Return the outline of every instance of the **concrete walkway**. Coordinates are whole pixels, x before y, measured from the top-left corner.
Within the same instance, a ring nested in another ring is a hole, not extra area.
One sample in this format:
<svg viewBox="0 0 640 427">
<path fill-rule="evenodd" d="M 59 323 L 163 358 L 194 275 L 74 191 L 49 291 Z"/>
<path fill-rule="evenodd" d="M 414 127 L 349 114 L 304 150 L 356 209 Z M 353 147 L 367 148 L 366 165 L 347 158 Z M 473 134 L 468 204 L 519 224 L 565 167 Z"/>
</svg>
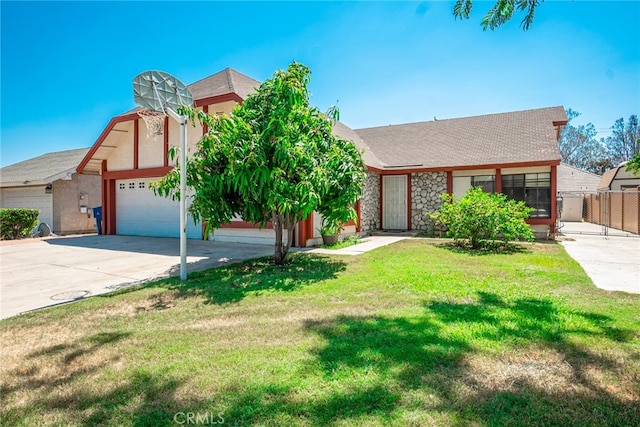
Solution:
<svg viewBox="0 0 640 427">
<path fill-rule="evenodd" d="M 561 229 L 560 241 L 570 256 L 579 263 L 598 288 L 610 291 L 622 291 L 631 293 L 640 294 L 640 236 L 635 234 L 609 228 L 608 235 L 604 235 L 602 226 L 589 223 L 567 222 Z"/>
<path fill-rule="evenodd" d="M 304 251 L 312 253 L 339 255 L 359 255 L 377 248 L 385 246 L 410 237 L 410 236 L 369 236 L 361 239 L 361 243 L 339 249 L 311 248 Z"/>
</svg>

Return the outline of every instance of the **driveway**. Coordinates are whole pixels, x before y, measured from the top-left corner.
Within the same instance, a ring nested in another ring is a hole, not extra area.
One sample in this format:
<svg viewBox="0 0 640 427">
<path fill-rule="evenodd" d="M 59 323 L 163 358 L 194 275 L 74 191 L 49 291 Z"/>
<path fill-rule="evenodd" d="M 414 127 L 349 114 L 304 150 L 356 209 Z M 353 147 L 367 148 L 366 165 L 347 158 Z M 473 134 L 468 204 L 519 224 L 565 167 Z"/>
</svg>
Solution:
<svg viewBox="0 0 640 427">
<path fill-rule="evenodd" d="M 179 249 L 179 239 L 123 236 L 91 236 L 66 237 L 26 240 L 15 242 L 0 242 L 0 318 L 5 318 L 29 311 L 113 291 L 137 283 L 178 274 L 180 262 Z M 191 272 L 258 257 L 272 255 L 274 246 L 214 242 L 210 241 L 188 240 L 187 271 Z"/>
<path fill-rule="evenodd" d="M 611 291 L 621 291 L 640 294 L 640 236 L 635 234 L 609 228 L 606 236 L 602 226 L 588 223 L 567 222 L 561 229 L 561 242 L 570 256 L 579 263 L 598 288 Z"/>
</svg>

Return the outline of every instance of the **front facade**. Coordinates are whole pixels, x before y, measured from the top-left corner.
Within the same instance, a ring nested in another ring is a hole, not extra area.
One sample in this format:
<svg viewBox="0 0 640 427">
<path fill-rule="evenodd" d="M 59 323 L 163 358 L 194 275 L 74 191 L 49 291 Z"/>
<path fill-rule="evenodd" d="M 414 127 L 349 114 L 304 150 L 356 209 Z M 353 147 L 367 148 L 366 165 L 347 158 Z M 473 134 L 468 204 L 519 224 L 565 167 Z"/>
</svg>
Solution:
<svg viewBox="0 0 640 427">
<path fill-rule="evenodd" d="M 368 169 L 364 194 L 355 206 L 359 222 L 344 225 L 343 234 L 367 233 L 374 230 L 431 230 L 434 226 L 425 214 L 434 211 L 440 204 L 440 194 L 447 192 L 462 195 L 471 185 L 480 185 L 488 191 L 502 192 L 531 204 L 537 209 L 529 222 L 541 236 L 553 231 L 555 220 L 556 169 L 561 160 L 557 145 L 561 125 L 567 122 L 562 106 L 528 111 L 355 130 L 337 121 L 333 130 L 339 136 L 354 141 L 363 153 L 363 160 Z M 123 234 L 170 237 L 178 237 L 178 203 L 156 196 L 149 189 L 149 183 L 167 174 L 174 167 L 167 155 L 169 148 L 179 144 L 178 123 L 165 118 L 163 134 L 148 138 L 146 126 L 135 109 L 112 119 L 80 164 L 78 170 L 84 174 L 99 175 L 101 181 L 104 230 L 106 234 Z M 233 107 L 244 100 L 260 83 L 231 69 L 227 69 L 188 86 L 194 97 L 195 106 L 209 113 L 230 113 Z M 258 243 L 272 243 L 275 235 L 273 229 L 260 229 L 239 219 L 214 231 L 213 240 Z M 317 229 L 321 219 L 316 213 L 299 223 L 291 239 L 294 246 L 307 246 L 321 243 L 321 237 Z M 188 151 L 192 153 L 206 129 L 188 126 L 187 141 Z M 188 238 L 204 239 L 202 224 L 189 221 Z"/>
<path fill-rule="evenodd" d="M 96 223 L 92 216 L 92 208 L 101 205 L 99 177 L 77 174 L 76 169 L 79 162 L 87 153 L 88 148 L 50 153 L 5 167 L 0 170 L 0 208 L 23 208 L 36 209 L 40 211 L 38 222 L 47 224 L 54 233 L 60 235 L 96 232 Z"/>
<path fill-rule="evenodd" d="M 366 229 L 415 230 L 436 233 L 436 227 L 426 214 L 435 211 L 441 205 L 441 193 L 453 193 L 455 197 L 461 197 L 471 186 L 478 186 L 489 192 L 501 192 L 511 198 L 524 201 L 535 210 L 528 221 L 538 237 L 548 236 L 555 231 L 556 214 L 557 168 L 560 163 L 560 155 L 557 144 L 561 127 L 568 121 L 562 106 L 540 109 L 490 115 L 387 126 L 356 130 L 364 149 L 370 151 L 371 156 L 366 163 L 369 171 L 363 204 L 361 211 L 373 212 L 362 218 L 362 227 Z M 377 190 L 379 197 L 370 196 Z"/>
</svg>

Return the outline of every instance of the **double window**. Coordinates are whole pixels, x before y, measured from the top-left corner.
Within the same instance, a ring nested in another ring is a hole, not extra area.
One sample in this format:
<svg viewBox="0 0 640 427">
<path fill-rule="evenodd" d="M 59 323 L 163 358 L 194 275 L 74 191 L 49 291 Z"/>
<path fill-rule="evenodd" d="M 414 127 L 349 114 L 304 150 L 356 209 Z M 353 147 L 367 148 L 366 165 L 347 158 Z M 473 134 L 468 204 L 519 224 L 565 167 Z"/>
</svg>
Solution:
<svg viewBox="0 0 640 427">
<path fill-rule="evenodd" d="M 536 173 L 505 175 L 502 176 L 502 191 L 508 198 L 525 202 L 530 207 L 535 208 L 530 217 L 533 218 L 551 218 L 551 180 L 550 173 L 546 173 Z"/>
<path fill-rule="evenodd" d="M 479 176 L 471 176 L 471 187 L 480 187 L 484 192 L 491 193 L 495 192 L 495 175 L 483 175 Z"/>
</svg>

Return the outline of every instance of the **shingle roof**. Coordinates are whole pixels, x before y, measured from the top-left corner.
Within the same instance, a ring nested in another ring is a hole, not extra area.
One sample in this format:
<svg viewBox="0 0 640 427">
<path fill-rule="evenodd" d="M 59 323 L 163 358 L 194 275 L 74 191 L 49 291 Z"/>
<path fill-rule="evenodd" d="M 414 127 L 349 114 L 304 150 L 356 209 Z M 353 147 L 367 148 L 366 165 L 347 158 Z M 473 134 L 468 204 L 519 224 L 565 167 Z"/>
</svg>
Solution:
<svg viewBox="0 0 640 427">
<path fill-rule="evenodd" d="M 261 84 L 259 82 L 231 68 L 226 69 L 188 85 L 187 86 L 192 95 L 194 101 L 230 94 L 236 94 L 243 100 Z M 139 106 L 120 114 L 120 116 L 125 116 L 141 110 Z"/>
<path fill-rule="evenodd" d="M 601 179 L 601 176 L 575 168 L 565 164 L 560 164 L 557 169 L 557 191 L 562 192 L 595 192 Z"/>
<path fill-rule="evenodd" d="M 202 99 L 232 93 L 239 95 L 242 99 L 246 99 L 247 95 L 253 92 L 261 83 L 249 77 L 230 68 L 226 69 L 188 85 L 188 87 L 192 94 L 194 100 Z"/>
<path fill-rule="evenodd" d="M 68 173 L 74 173 L 80 162 L 88 152 L 89 148 L 76 149 L 49 153 L 27 160 L 4 167 L 0 171 L 0 186 L 5 187 L 15 185 L 22 185 L 27 181 L 31 184 L 47 184 L 63 177 Z"/>
<path fill-rule="evenodd" d="M 391 169 L 414 168 L 437 168 L 548 161 L 560 161 L 560 155 L 557 142 L 557 131 L 554 126 L 566 124 L 567 118 L 563 107 L 554 107 L 470 117 L 431 121 L 362 129 L 356 129 L 357 133 L 375 154 L 384 168 Z"/>
</svg>

